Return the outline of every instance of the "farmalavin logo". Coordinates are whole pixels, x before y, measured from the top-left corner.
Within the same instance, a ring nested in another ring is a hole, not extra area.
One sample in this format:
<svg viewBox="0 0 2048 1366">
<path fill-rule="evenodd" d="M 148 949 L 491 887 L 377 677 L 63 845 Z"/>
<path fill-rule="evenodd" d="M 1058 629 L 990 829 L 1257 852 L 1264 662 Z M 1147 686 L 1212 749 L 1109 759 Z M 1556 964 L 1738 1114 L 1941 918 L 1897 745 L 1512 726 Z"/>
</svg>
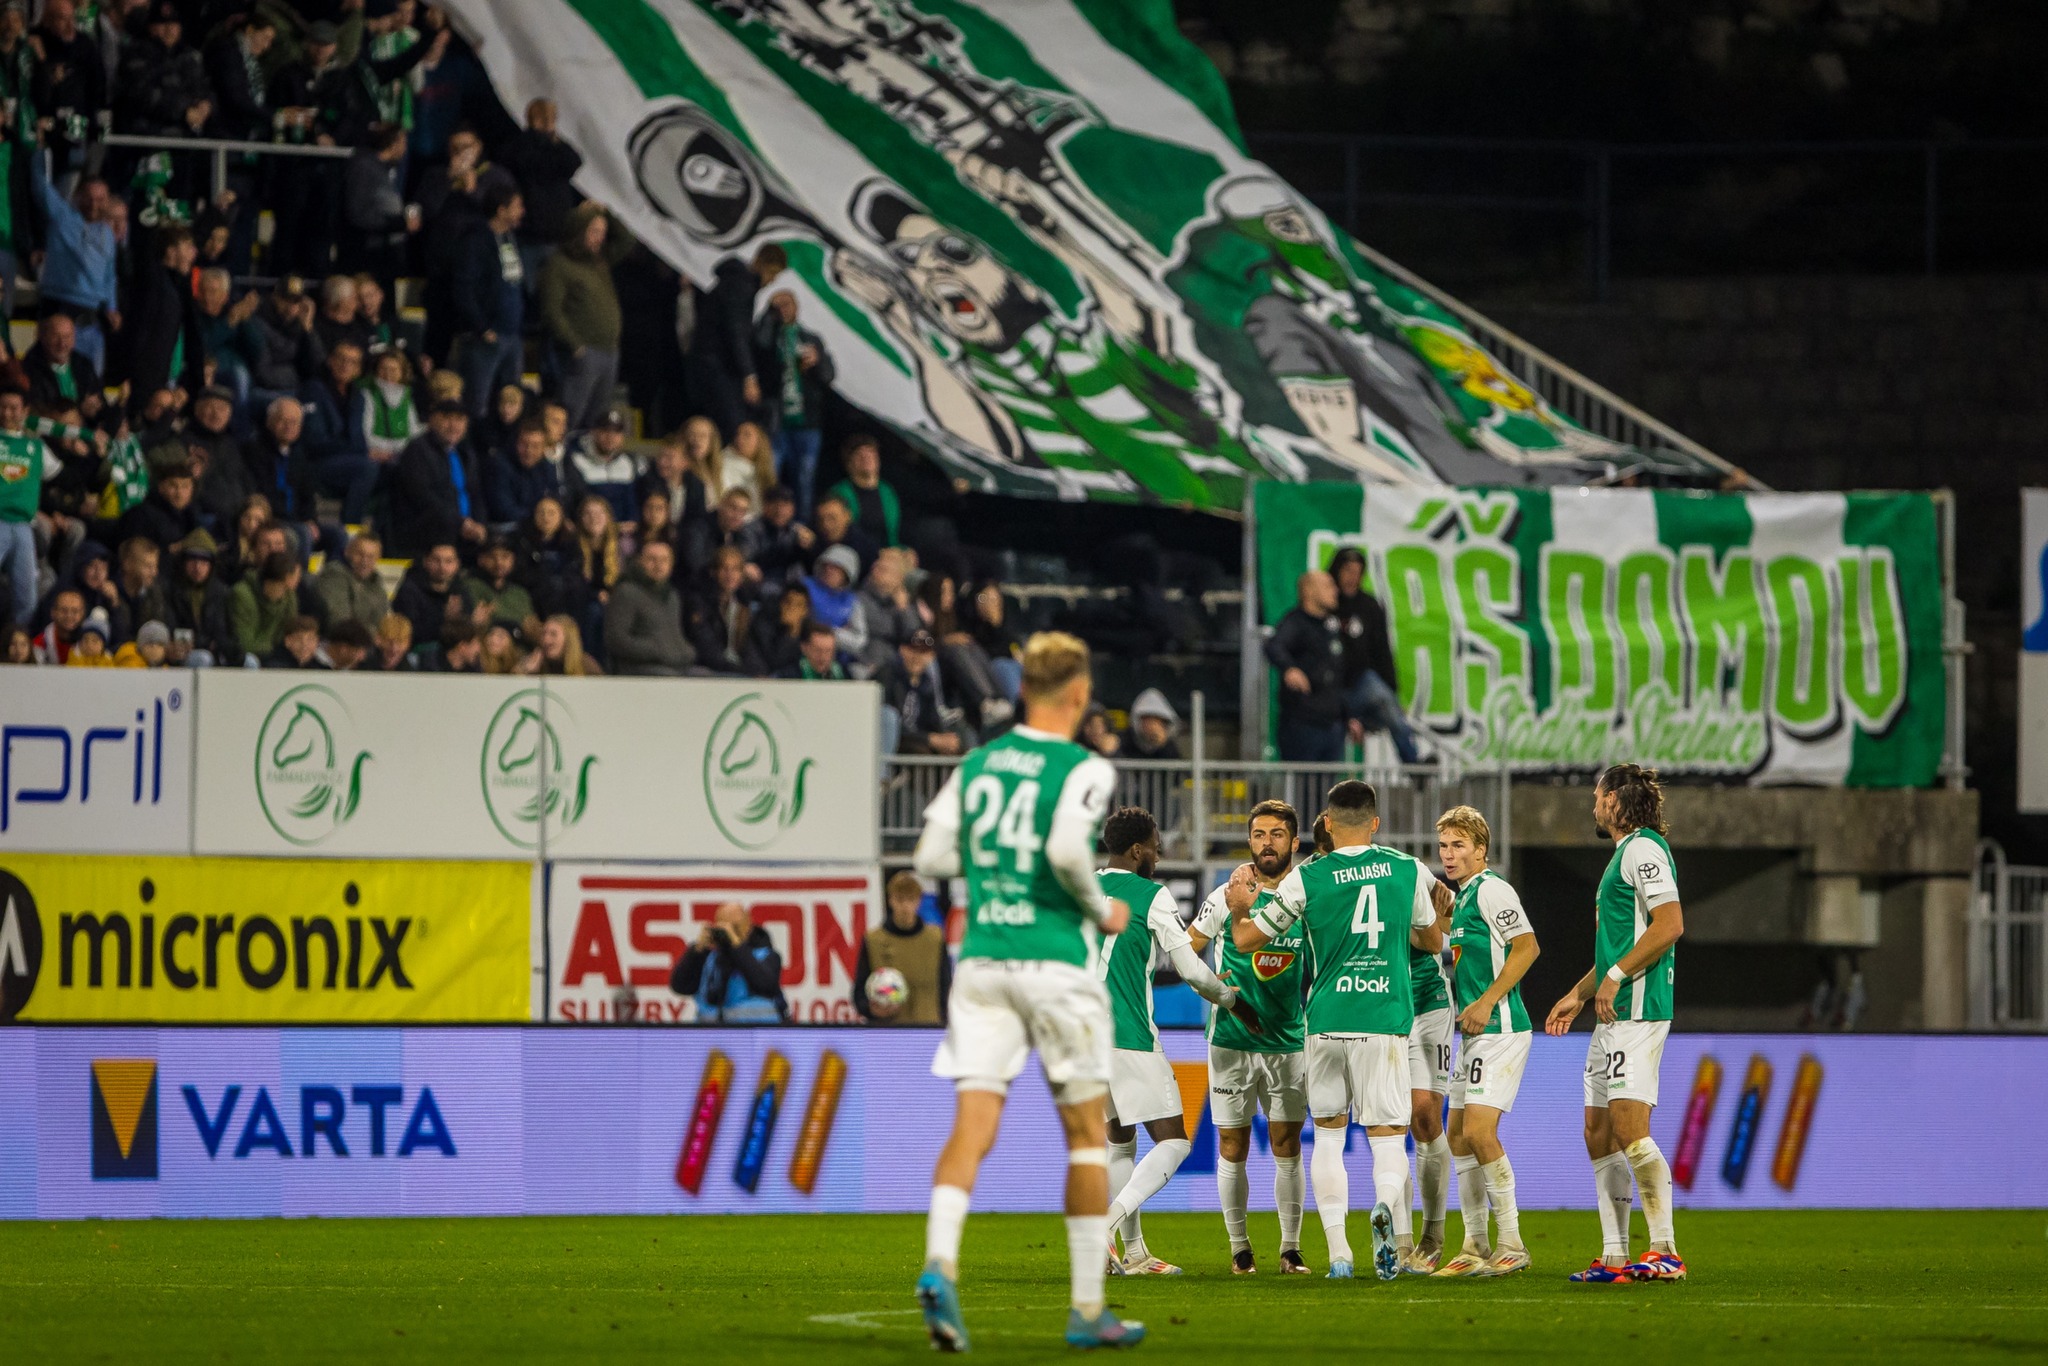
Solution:
<svg viewBox="0 0 2048 1366">
<path fill-rule="evenodd" d="M 290 688 L 274 702 L 259 732 L 254 759 L 255 790 L 267 821 L 282 838 L 298 846 L 317 846 L 353 817 L 361 806 L 363 771 L 373 755 L 357 744 L 354 717 L 338 694 L 323 686 L 310 684 Z"/>
<path fill-rule="evenodd" d="M 518 848 L 533 849 L 577 824 L 588 810 L 593 770 L 598 756 L 581 752 L 573 717 L 559 697 L 544 697 L 540 688 L 516 692 L 499 707 L 487 728 L 480 753 L 480 779 L 486 808 L 499 832 Z"/>
<path fill-rule="evenodd" d="M 795 753 L 796 724 L 786 709 L 757 692 L 737 698 L 720 713 L 709 732 L 703 758 L 703 782 L 706 801 L 716 826 L 733 845 L 750 850 L 767 847 L 798 820 L 804 810 L 806 781 L 815 761 Z"/>
</svg>

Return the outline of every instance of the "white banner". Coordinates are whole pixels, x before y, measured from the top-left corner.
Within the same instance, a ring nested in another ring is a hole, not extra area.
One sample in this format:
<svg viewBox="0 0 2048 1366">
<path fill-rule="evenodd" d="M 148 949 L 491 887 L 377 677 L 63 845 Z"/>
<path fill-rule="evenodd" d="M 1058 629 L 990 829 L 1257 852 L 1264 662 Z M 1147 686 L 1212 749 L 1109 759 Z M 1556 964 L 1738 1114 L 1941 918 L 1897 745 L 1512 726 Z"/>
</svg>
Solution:
<svg viewBox="0 0 2048 1366">
<path fill-rule="evenodd" d="M 696 1003 L 669 989 L 674 965 L 723 903 L 738 901 L 767 932 L 782 959 L 782 988 L 793 1022 L 853 1022 L 857 1017 L 850 998 L 854 967 L 862 939 L 884 913 L 876 867 L 871 863 L 771 867 L 724 864 L 557 864 L 552 864 L 546 933 L 547 1021 L 577 1023 L 619 1022 L 684 1023 L 697 1019 Z"/>
<path fill-rule="evenodd" d="M 0 679 L 0 852 L 105 853 L 184 853 L 191 839 L 191 767 L 193 723 L 193 670 L 8 669 Z"/>
<path fill-rule="evenodd" d="M 2048 814 L 2048 489 L 2023 489 L 2023 542 L 2021 562 L 2022 638 L 2019 659 L 2019 763 L 2018 808 L 2022 813 Z"/>
<path fill-rule="evenodd" d="M 460 858 L 874 859 L 877 855 L 879 691 L 871 684 L 747 683 L 710 680 L 534 679 L 220 671 L 203 679 L 194 825 L 197 851 L 203 854 Z"/>
</svg>

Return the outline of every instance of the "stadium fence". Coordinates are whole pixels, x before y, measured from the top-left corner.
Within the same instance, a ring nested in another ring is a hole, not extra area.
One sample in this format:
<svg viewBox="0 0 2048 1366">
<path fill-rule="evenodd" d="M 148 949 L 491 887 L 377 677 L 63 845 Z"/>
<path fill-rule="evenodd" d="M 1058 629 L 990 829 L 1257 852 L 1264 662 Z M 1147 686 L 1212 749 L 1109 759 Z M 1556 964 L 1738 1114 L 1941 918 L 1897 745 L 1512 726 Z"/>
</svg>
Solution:
<svg viewBox="0 0 2048 1366">
<path fill-rule="evenodd" d="M 2048 1030 L 2048 868 L 2008 864 L 2002 845 L 1988 838 L 1980 843 L 1977 886 L 1970 917 L 1969 958 L 1972 1029 Z"/>
</svg>

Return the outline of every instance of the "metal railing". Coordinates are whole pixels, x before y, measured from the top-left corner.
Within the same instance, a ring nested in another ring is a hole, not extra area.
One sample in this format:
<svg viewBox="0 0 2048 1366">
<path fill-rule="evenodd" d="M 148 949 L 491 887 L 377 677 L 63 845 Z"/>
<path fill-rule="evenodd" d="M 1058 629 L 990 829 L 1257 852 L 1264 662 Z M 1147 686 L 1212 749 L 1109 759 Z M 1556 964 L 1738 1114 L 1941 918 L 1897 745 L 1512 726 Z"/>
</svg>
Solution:
<svg viewBox="0 0 2048 1366">
<path fill-rule="evenodd" d="M 216 198 L 227 188 L 228 158 L 236 154 L 345 159 L 352 154 L 352 148 L 263 142 L 251 142 L 204 138 L 183 138 L 111 133 L 102 140 L 106 146 L 183 153 L 203 153 L 211 157 L 211 193 Z"/>
<path fill-rule="evenodd" d="M 2009 865 L 1997 840 L 1980 841 L 1977 879 L 1969 919 L 1969 998 L 1972 1028 L 2025 1031 L 2048 1030 L 2048 868 Z"/>
<path fill-rule="evenodd" d="M 1304 836 L 1330 785 L 1355 777 L 1375 784 L 1379 795 L 1381 827 L 1377 842 L 1433 862 L 1436 854 L 1435 819 L 1451 806 L 1469 804 L 1484 812 L 1492 828 L 1491 863 L 1506 875 L 1512 858 L 1511 784 L 1506 770 L 1461 768 L 1451 764 L 1407 766 L 1348 763 L 1317 764 L 1205 759 L 1200 746 L 1201 693 L 1193 701 L 1195 757 L 1186 761 L 1113 760 L 1119 777 L 1113 805 L 1139 805 L 1152 813 L 1160 825 L 1165 872 L 1195 875 L 1204 890 L 1222 872 L 1244 860 L 1247 814 L 1260 800 L 1288 800 L 1302 816 Z M 922 813 L 960 761 L 957 757 L 897 755 L 885 760 L 889 774 L 881 796 L 880 821 L 884 863 L 906 861 L 922 829 Z"/>
</svg>

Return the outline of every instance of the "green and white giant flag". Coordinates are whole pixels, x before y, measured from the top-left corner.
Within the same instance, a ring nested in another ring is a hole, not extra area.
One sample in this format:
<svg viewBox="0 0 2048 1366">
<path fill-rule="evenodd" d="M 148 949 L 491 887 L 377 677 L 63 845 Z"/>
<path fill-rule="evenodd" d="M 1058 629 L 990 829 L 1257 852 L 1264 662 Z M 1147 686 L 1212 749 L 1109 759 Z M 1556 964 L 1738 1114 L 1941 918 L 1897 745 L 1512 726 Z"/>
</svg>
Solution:
<svg viewBox="0 0 2048 1366">
<path fill-rule="evenodd" d="M 1366 553 L 1369 587 L 1386 608 L 1400 695 L 1411 717 L 1477 763 L 1503 763 L 1519 771 L 1588 771 L 1618 760 L 1644 763 L 1668 772 L 1860 786 L 1919 786 L 1935 781 L 1942 758 L 1945 708 L 1942 587 L 1936 512 L 1928 494 L 1745 494 L 1580 488 L 1524 491 L 1264 485 L 1257 490 L 1259 586 L 1263 619 L 1272 624 L 1295 603 L 1297 576 L 1351 545 Z"/>
<path fill-rule="evenodd" d="M 802 320 L 834 351 L 839 388 L 987 492 L 1236 507 L 1247 476 L 1407 483 L 1570 483 L 1648 466 L 1713 477 L 1665 451 L 1651 457 L 1580 430 L 1498 367 L 1442 307 L 1378 271 L 1299 194 L 1246 154 L 1219 75 L 1178 32 L 1167 0 L 451 0 L 506 105 L 555 99 L 564 136 L 585 156 L 578 183 L 699 285 L 771 241 L 786 248 Z"/>
</svg>

